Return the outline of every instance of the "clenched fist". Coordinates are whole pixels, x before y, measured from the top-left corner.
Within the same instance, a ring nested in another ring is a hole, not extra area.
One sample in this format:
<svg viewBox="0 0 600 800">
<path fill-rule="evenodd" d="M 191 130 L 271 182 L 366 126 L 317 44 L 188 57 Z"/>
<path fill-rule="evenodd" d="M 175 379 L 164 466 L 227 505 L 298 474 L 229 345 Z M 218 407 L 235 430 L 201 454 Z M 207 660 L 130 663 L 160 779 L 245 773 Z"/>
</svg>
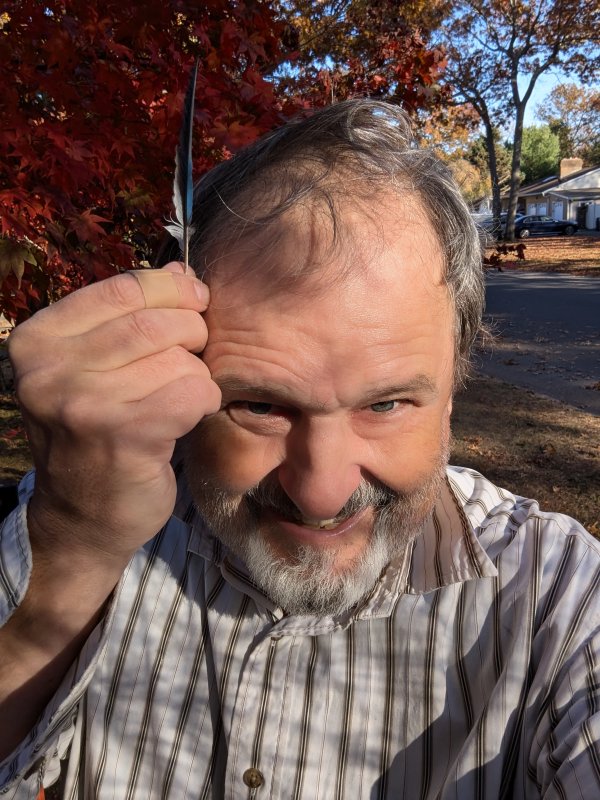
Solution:
<svg viewBox="0 0 600 800">
<path fill-rule="evenodd" d="M 97 558 L 123 562 L 162 527 L 173 509 L 176 487 L 170 461 L 176 440 L 193 428 L 205 415 L 218 411 L 221 393 L 198 354 L 206 345 L 207 329 L 201 314 L 208 306 L 209 289 L 175 262 L 160 271 L 170 276 L 145 273 L 139 281 L 133 273 L 119 275 L 75 292 L 18 327 L 10 337 L 9 352 L 14 366 L 17 389 L 37 471 L 36 488 L 29 509 L 29 531 L 38 548 L 90 554 Z"/>
</svg>

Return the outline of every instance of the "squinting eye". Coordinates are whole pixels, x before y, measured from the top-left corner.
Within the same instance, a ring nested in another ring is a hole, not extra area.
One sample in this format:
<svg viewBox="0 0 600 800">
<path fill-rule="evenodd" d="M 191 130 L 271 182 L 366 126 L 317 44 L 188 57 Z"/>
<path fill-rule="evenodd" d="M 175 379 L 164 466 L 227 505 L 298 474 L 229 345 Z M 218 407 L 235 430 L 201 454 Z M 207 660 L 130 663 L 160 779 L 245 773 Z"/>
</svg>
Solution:
<svg viewBox="0 0 600 800">
<path fill-rule="evenodd" d="M 260 415 L 264 415 L 268 414 L 272 411 L 273 405 L 268 403 L 260 402 L 256 402 L 248 401 L 247 404 L 248 410 L 253 414 Z"/>
<path fill-rule="evenodd" d="M 395 400 L 389 400 L 387 401 L 383 401 L 372 404 L 370 407 L 372 411 L 381 413 L 382 412 L 392 411 L 395 406 Z"/>
</svg>

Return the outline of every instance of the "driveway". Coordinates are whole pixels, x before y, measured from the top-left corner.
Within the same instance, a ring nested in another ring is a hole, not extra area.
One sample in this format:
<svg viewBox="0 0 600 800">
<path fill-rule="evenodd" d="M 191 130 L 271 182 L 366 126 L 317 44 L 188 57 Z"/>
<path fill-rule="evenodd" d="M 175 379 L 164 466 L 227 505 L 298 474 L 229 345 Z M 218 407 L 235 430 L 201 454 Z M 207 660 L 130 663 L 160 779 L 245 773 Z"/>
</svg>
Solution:
<svg viewBox="0 0 600 800">
<path fill-rule="evenodd" d="M 486 303 L 486 320 L 497 336 L 491 352 L 480 354 L 476 363 L 480 372 L 551 397 L 600 416 L 600 278 L 572 276 L 552 273 L 498 272 L 488 271 L 487 276 Z"/>
</svg>

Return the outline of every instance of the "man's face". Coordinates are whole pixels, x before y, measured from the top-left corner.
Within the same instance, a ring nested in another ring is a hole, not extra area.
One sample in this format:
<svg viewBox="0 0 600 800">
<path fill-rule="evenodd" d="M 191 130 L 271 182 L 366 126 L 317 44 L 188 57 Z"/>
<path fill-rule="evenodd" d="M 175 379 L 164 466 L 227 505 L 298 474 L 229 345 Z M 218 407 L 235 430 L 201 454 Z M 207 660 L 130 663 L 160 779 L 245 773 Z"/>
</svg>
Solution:
<svg viewBox="0 0 600 800">
<path fill-rule="evenodd" d="M 327 230 L 320 222 L 283 223 L 276 256 L 283 263 L 319 258 L 321 273 L 292 288 L 272 291 L 257 271 L 245 275 L 227 267 L 211 282 L 211 304 L 206 314 L 209 338 L 203 357 L 224 395 L 221 412 L 205 420 L 187 437 L 185 459 L 190 486 L 199 507 L 216 534 L 246 563 L 254 580 L 287 612 L 339 612 L 361 600 L 373 587 L 384 567 L 420 532 L 438 496 L 447 456 L 453 375 L 453 308 L 442 279 L 442 258 L 434 232 L 413 199 L 404 204 L 396 199 L 378 210 L 377 223 L 358 210 L 346 213 L 344 242 L 337 248 L 326 248 Z M 227 264 L 234 267 L 242 255 L 232 255 Z"/>
</svg>

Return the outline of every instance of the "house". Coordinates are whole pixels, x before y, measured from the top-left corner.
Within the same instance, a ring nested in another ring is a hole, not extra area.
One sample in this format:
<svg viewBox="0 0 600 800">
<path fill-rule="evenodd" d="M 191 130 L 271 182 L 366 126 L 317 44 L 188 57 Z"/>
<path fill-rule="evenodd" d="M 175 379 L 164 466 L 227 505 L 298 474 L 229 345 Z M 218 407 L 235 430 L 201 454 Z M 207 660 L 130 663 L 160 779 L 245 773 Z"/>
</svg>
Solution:
<svg viewBox="0 0 600 800">
<path fill-rule="evenodd" d="M 521 186 L 518 195 L 518 212 L 528 214 L 547 215 L 560 220 L 571 220 L 577 222 L 580 229 L 600 230 L 600 166 L 582 168 L 583 161 L 577 158 L 561 159 L 559 176 L 552 176 L 530 184 Z M 502 197 L 503 211 L 508 207 L 508 194 Z"/>
</svg>

